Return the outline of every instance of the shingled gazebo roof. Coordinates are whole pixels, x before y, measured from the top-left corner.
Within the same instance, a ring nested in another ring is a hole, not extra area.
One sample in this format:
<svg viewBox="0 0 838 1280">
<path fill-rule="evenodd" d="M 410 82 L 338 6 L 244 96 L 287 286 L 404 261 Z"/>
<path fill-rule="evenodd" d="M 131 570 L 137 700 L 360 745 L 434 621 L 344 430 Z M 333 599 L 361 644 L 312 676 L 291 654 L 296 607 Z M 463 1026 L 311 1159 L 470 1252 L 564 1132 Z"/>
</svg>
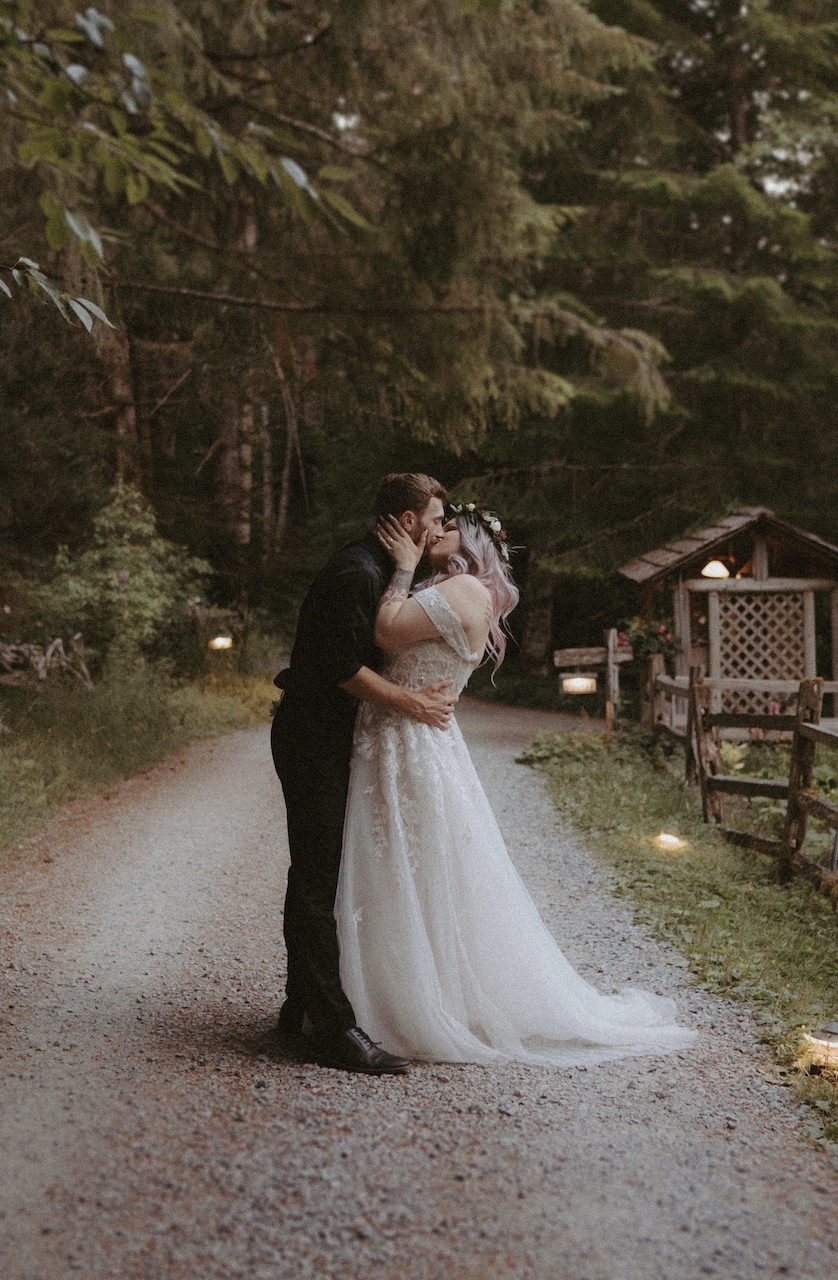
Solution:
<svg viewBox="0 0 838 1280">
<path fill-rule="evenodd" d="M 638 584 L 652 584 L 676 572 L 688 577 L 696 575 L 713 552 L 722 551 L 731 539 L 749 530 L 784 544 L 791 550 L 818 562 L 832 574 L 838 576 L 838 547 L 817 536 L 777 517 L 770 509 L 762 507 L 743 507 L 708 528 L 668 543 L 641 556 L 620 568 L 619 573 Z"/>
</svg>

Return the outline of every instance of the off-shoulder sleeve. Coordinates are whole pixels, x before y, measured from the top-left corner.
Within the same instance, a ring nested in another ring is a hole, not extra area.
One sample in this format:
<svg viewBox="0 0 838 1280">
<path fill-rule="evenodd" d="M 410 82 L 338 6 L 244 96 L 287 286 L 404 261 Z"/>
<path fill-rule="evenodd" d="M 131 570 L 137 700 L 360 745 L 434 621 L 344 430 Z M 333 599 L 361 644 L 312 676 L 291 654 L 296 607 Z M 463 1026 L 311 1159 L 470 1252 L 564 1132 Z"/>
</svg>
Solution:
<svg viewBox="0 0 838 1280">
<path fill-rule="evenodd" d="M 462 623 L 456 613 L 439 590 L 433 586 L 417 591 L 412 597 L 423 609 L 440 635 L 460 657 L 469 662 L 475 662 L 480 655 L 470 651 Z"/>
</svg>

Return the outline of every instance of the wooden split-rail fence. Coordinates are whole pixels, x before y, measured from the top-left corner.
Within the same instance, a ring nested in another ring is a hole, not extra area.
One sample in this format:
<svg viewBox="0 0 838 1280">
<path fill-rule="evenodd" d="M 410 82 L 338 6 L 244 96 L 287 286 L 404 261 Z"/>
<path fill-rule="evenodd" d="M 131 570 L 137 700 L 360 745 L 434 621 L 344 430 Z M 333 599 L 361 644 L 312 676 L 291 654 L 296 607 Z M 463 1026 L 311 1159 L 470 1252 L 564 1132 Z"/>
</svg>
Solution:
<svg viewBox="0 0 838 1280">
<path fill-rule="evenodd" d="M 656 711 L 654 728 L 680 739 L 686 747 L 686 780 L 697 782 L 701 792 L 704 821 L 720 826 L 729 842 L 776 857 L 782 879 L 801 874 L 810 880 L 838 906 L 838 805 L 812 788 L 817 745 L 838 748 L 838 730 L 820 724 L 824 692 L 833 692 L 832 684 L 819 677 L 797 681 L 764 681 L 766 694 L 798 696 L 795 714 L 757 714 L 722 711 L 719 693 L 736 693 L 740 685 L 752 693 L 754 681 L 708 680 L 694 667 L 688 681 L 664 675 L 662 661 L 653 664 L 650 679 Z M 788 778 L 766 779 L 724 773 L 720 735 L 723 729 L 791 733 L 791 758 Z M 783 837 L 776 841 L 747 831 L 734 830 L 726 826 L 725 799 L 727 795 L 770 798 L 787 802 Z M 809 817 L 824 821 L 835 833 L 829 867 L 809 857 L 803 850 Z M 686 719 L 659 711 L 665 700 L 674 708 L 676 698 L 687 703 Z"/>
</svg>

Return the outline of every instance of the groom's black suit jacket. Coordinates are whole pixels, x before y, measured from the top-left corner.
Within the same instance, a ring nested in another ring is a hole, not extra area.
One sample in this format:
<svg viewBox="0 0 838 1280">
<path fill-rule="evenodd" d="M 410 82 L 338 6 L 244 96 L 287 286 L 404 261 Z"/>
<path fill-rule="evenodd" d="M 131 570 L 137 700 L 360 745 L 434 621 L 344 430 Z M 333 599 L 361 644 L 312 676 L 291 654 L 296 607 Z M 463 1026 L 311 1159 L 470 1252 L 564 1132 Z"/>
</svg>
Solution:
<svg viewBox="0 0 838 1280">
<path fill-rule="evenodd" d="M 323 753 L 344 752 L 349 756 L 358 701 L 340 687 L 364 666 L 377 670 L 381 656 L 374 643 L 374 626 L 378 605 L 393 569 L 392 562 L 372 532 L 361 541 L 348 544 L 333 555 L 313 583 L 301 608 L 290 667 L 277 676 L 275 683 L 284 690 L 282 713 L 287 725 L 298 737 L 303 750 L 309 743 Z"/>
</svg>

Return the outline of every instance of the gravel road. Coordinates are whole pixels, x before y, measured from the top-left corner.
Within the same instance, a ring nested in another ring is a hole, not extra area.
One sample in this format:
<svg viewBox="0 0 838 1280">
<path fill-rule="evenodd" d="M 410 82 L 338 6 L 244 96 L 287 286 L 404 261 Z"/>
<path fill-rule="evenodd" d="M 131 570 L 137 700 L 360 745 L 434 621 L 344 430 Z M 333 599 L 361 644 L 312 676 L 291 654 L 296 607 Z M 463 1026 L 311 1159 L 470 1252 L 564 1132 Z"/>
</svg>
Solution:
<svg viewBox="0 0 838 1280">
<path fill-rule="evenodd" d="M 603 989 L 634 983 L 675 997 L 684 1022 L 701 1031 L 697 1049 L 663 1059 L 629 1059 L 593 1069 L 419 1065 L 405 1078 L 364 1078 L 305 1064 L 281 1053 L 270 1036 L 282 989 L 281 903 L 287 859 L 281 800 L 263 728 L 198 745 L 101 799 L 69 806 L 0 873 L 3 976 L 0 1105 L 0 1272 L 5 1280 L 211 1280 L 381 1277 L 385 1280 L 691 1280 L 708 1275 L 740 1280 L 776 1275 L 812 1280 L 838 1275 L 837 1180 L 834 1163 L 799 1136 L 805 1112 L 769 1079 L 771 1062 L 745 1010 L 693 988 L 678 956 L 634 926 L 628 906 L 608 893 L 609 873 L 560 826 L 537 775 L 512 761 L 536 730 L 561 718 L 464 702 L 459 717 L 517 864 L 570 960 Z"/>
</svg>

